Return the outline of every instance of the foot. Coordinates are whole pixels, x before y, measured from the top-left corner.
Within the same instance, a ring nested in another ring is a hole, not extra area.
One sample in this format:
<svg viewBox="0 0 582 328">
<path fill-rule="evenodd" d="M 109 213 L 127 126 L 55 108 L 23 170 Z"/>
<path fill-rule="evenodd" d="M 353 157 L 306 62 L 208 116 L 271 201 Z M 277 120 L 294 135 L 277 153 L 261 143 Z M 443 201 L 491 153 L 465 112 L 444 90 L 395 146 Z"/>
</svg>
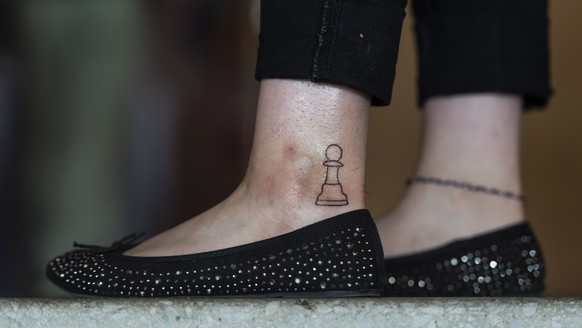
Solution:
<svg viewBox="0 0 582 328">
<path fill-rule="evenodd" d="M 381 237 L 385 258 L 409 255 L 425 251 L 442 246 L 454 240 L 467 238 L 524 221 L 524 213 L 522 204 L 514 200 L 489 195 L 433 185 L 417 185 L 410 186 L 401 202 L 392 212 L 378 220 L 377 225 Z"/>
<path fill-rule="evenodd" d="M 202 214 L 187 221 L 146 241 L 124 254 L 134 256 L 163 256 L 193 254 L 242 245 L 280 235 L 352 210 L 364 208 L 364 179 L 366 130 L 370 101 L 369 97 L 346 87 L 316 84 L 308 81 L 286 80 L 264 80 L 261 84 L 254 143 L 248 170 L 244 180 L 234 193 L 221 203 Z M 339 200 L 326 198 L 328 194 L 337 194 Z M 319 197 L 325 189 L 326 197 Z M 325 184 L 328 179 L 335 180 L 329 184 Z"/>
<path fill-rule="evenodd" d="M 195 217 L 140 244 L 136 247 L 125 252 L 125 255 L 136 256 L 167 256 L 193 254 L 227 248 L 255 242 L 287 233 L 336 215 L 363 207 L 356 204 L 352 204 L 341 208 L 333 207 L 318 207 L 312 206 L 315 202 L 315 198 L 311 199 L 299 200 L 279 186 L 267 185 L 257 193 L 247 182 L 243 182 L 235 192 L 224 201 L 200 215 Z M 300 190 L 301 186 L 295 183 L 291 189 Z"/>
</svg>

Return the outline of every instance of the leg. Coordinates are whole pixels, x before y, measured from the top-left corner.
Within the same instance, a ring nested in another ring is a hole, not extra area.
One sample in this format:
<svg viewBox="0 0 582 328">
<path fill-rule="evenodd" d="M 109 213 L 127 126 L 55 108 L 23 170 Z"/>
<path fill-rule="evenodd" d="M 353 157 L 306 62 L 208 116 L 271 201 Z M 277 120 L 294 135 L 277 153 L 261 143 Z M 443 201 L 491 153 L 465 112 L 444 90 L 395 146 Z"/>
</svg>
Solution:
<svg viewBox="0 0 582 328">
<path fill-rule="evenodd" d="M 426 104 L 424 115 L 424 129 L 422 149 L 419 163 L 416 171 L 418 175 L 444 177 L 453 177 L 458 180 L 472 182 L 521 193 L 521 186 L 519 170 L 519 139 L 521 108 L 520 98 L 515 95 L 493 94 L 468 94 L 451 96 L 433 97 Z M 466 237 L 522 221 L 524 216 L 522 203 L 513 200 L 432 185 L 416 184 L 410 186 L 401 202 L 389 216 L 378 223 L 382 236 L 385 255 L 390 256 L 420 251 L 437 246 L 456 238 Z"/>
<path fill-rule="evenodd" d="M 420 175 L 432 175 L 442 178 L 459 180 L 520 193 L 521 187 L 519 172 L 519 134 L 521 109 L 544 106 L 551 93 L 549 85 L 547 35 L 547 1 L 497 0 L 482 2 L 467 2 L 460 0 L 438 1 L 414 0 L 414 7 L 419 55 L 419 100 L 424 109 L 424 126 L 422 151 L 416 173 Z M 385 252 L 387 256 L 421 251 L 461 237 L 465 237 L 524 220 L 523 208 L 520 203 L 511 200 L 431 185 L 412 185 L 393 212 L 379 223 Z"/>
<path fill-rule="evenodd" d="M 240 186 L 228 199 L 200 216 L 156 237 L 129 251 L 131 255 L 162 255 L 192 253 L 239 245 L 282 234 L 333 215 L 364 207 L 364 168 L 368 113 L 370 102 L 387 104 L 390 99 L 400 33 L 406 0 L 375 0 L 363 3 L 359 1 L 298 0 L 263 0 L 261 4 L 261 32 L 256 76 L 262 80 L 253 149 L 246 177 Z M 325 149 L 332 144 L 338 144 L 343 150 L 340 181 L 349 200 L 346 206 L 325 206 L 315 205 L 325 179 Z M 333 83 L 333 85 L 317 84 L 311 81 Z M 302 82 L 298 77 L 312 80 Z"/>
<path fill-rule="evenodd" d="M 414 0 L 419 51 L 420 103 L 424 110 L 424 126 L 421 157 L 416 169 L 417 175 L 462 181 L 521 194 L 519 166 L 519 134 L 521 109 L 543 106 L 551 93 L 548 83 L 546 0 L 494 0 L 486 1 L 438 0 Z M 379 223 L 385 255 L 390 258 L 385 261 L 388 283 L 385 291 L 388 295 L 413 296 L 487 296 L 520 295 L 543 292 L 544 264 L 537 241 L 528 225 L 524 223 L 523 205 L 517 200 L 444 186 L 413 183 L 408 189 L 396 209 Z M 456 243 L 448 244 L 455 239 L 465 239 Z"/>
<path fill-rule="evenodd" d="M 335 215 L 355 209 L 364 208 L 364 183 L 365 149 L 370 98 L 362 93 L 346 87 L 331 85 L 321 85 L 305 81 L 272 79 L 262 81 L 259 100 L 254 144 L 247 173 L 241 185 L 223 202 L 199 216 L 192 219 L 147 241 L 127 252 L 128 255 L 145 256 L 177 255 L 209 251 L 248 243 L 282 234 Z M 325 159 L 325 149 L 331 144 L 338 144 L 343 148 L 341 175 L 341 182 L 344 192 L 349 197 L 349 204 L 344 206 L 319 206 L 315 204 L 325 178 L 325 168 L 322 164 Z"/>
<path fill-rule="evenodd" d="M 68 291 L 99 296 L 137 296 L 141 297 L 255 295 L 286 296 L 302 293 L 324 296 L 328 293 L 347 296 L 379 295 L 382 260 L 380 240 L 368 211 L 354 211 L 364 207 L 364 167 L 366 134 L 370 97 L 358 91 L 344 87 L 303 81 L 267 79 L 261 82 L 254 143 L 246 175 L 238 188 L 224 201 L 207 211 L 120 254 L 124 248 L 93 252 L 89 251 L 65 254 L 49 263 L 48 270 L 49 279 Z M 338 156 L 326 155 L 327 147 L 333 144 L 339 145 L 342 149 L 339 179 L 349 202 L 341 206 L 319 206 L 316 202 L 326 179 L 326 169 L 323 164 L 326 160 L 338 161 Z"/>
<path fill-rule="evenodd" d="M 329 291 L 360 295 L 379 294 L 382 275 L 381 245 L 375 226 L 367 211 L 354 211 L 329 220 L 324 219 L 364 207 L 364 176 L 368 113 L 371 102 L 389 103 L 400 30 L 404 12 L 404 0 L 341 1 L 321 0 L 263 0 L 261 4 L 262 13 L 257 75 L 261 82 L 254 143 L 246 175 L 239 187 L 226 200 L 204 213 L 133 248 L 127 238 L 106 249 L 83 245 L 88 251 L 64 254 L 49 263 L 47 272 L 51 280 L 69 291 L 105 296 L 239 295 Z M 183 257 L 158 257 L 188 254 Z"/>
</svg>

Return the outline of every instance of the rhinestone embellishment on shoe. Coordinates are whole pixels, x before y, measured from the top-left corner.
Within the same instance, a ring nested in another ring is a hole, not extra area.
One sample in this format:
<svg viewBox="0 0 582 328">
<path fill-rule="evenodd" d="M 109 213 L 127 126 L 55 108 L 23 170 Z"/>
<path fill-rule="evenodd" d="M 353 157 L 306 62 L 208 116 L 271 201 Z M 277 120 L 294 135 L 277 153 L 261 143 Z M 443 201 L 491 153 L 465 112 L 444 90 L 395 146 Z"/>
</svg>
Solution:
<svg viewBox="0 0 582 328">
<path fill-rule="evenodd" d="M 268 296 L 322 295 L 338 296 L 379 295 L 381 287 L 382 253 L 379 238 L 373 221 L 366 210 L 359 210 L 340 215 L 281 236 L 250 244 L 217 251 L 183 256 L 155 257 L 134 257 L 122 255 L 123 250 L 102 251 L 88 250 L 75 250 L 54 259 L 47 265 L 47 274 L 50 279 L 65 290 L 75 293 L 115 297 L 219 296 L 263 295 Z"/>
<path fill-rule="evenodd" d="M 383 294 L 387 296 L 405 296 L 409 297 L 426 296 L 440 297 L 445 296 L 507 296 L 534 295 L 543 292 L 545 267 L 540 248 L 529 226 L 524 223 L 474 238 L 459 241 L 435 250 L 415 255 L 385 260 L 388 281 Z"/>
</svg>

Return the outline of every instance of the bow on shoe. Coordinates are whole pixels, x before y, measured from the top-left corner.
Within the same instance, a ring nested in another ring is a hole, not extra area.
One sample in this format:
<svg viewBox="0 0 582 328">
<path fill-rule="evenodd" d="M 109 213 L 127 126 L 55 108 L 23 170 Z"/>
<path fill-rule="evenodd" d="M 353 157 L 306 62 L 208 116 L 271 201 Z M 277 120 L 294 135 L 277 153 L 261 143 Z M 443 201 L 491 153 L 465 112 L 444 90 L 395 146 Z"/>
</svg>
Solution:
<svg viewBox="0 0 582 328">
<path fill-rule="evenodd" d="M 145 231 L 140 233 L 134 233 L 127 236 L 118 241 L 113 242 L 110 246 L 105 246 L 82 244 L 75 241 L 73 244 L 74 247 L 90 250 L 95 253 L 105 253 L 123 249 L 128 249 L 137 244 L 138 241 L 144 237 Z"/>
</svg>

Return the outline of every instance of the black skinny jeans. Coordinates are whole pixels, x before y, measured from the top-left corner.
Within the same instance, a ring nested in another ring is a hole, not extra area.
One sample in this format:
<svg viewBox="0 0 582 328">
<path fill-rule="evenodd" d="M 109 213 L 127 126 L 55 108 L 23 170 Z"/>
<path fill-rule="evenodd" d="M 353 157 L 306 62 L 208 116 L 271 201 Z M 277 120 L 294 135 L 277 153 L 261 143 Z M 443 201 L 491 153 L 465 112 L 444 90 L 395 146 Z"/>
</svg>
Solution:
<svg viewBox="0 0 582 328">
<path fill-rule="evenodd" d="M 415 30 L 417 39 L 419 74 L 419 102 L 421 106 L 430 96 L 483 92 L 522 94 L 524 109 L 544 107 L 552 93 L 549 85 L 547 0 L 413 0 L 413 9 L 416 20 Z M 261 0 L 261 30 L 256 72 L 256 79 L 273 78 L 308 79 L 313 81 L 345 85 L 372 95 L 372 105 L 386 105 L 390 104 L 402 24 L 405 14 L 406 0 Z"/>
</svg>

